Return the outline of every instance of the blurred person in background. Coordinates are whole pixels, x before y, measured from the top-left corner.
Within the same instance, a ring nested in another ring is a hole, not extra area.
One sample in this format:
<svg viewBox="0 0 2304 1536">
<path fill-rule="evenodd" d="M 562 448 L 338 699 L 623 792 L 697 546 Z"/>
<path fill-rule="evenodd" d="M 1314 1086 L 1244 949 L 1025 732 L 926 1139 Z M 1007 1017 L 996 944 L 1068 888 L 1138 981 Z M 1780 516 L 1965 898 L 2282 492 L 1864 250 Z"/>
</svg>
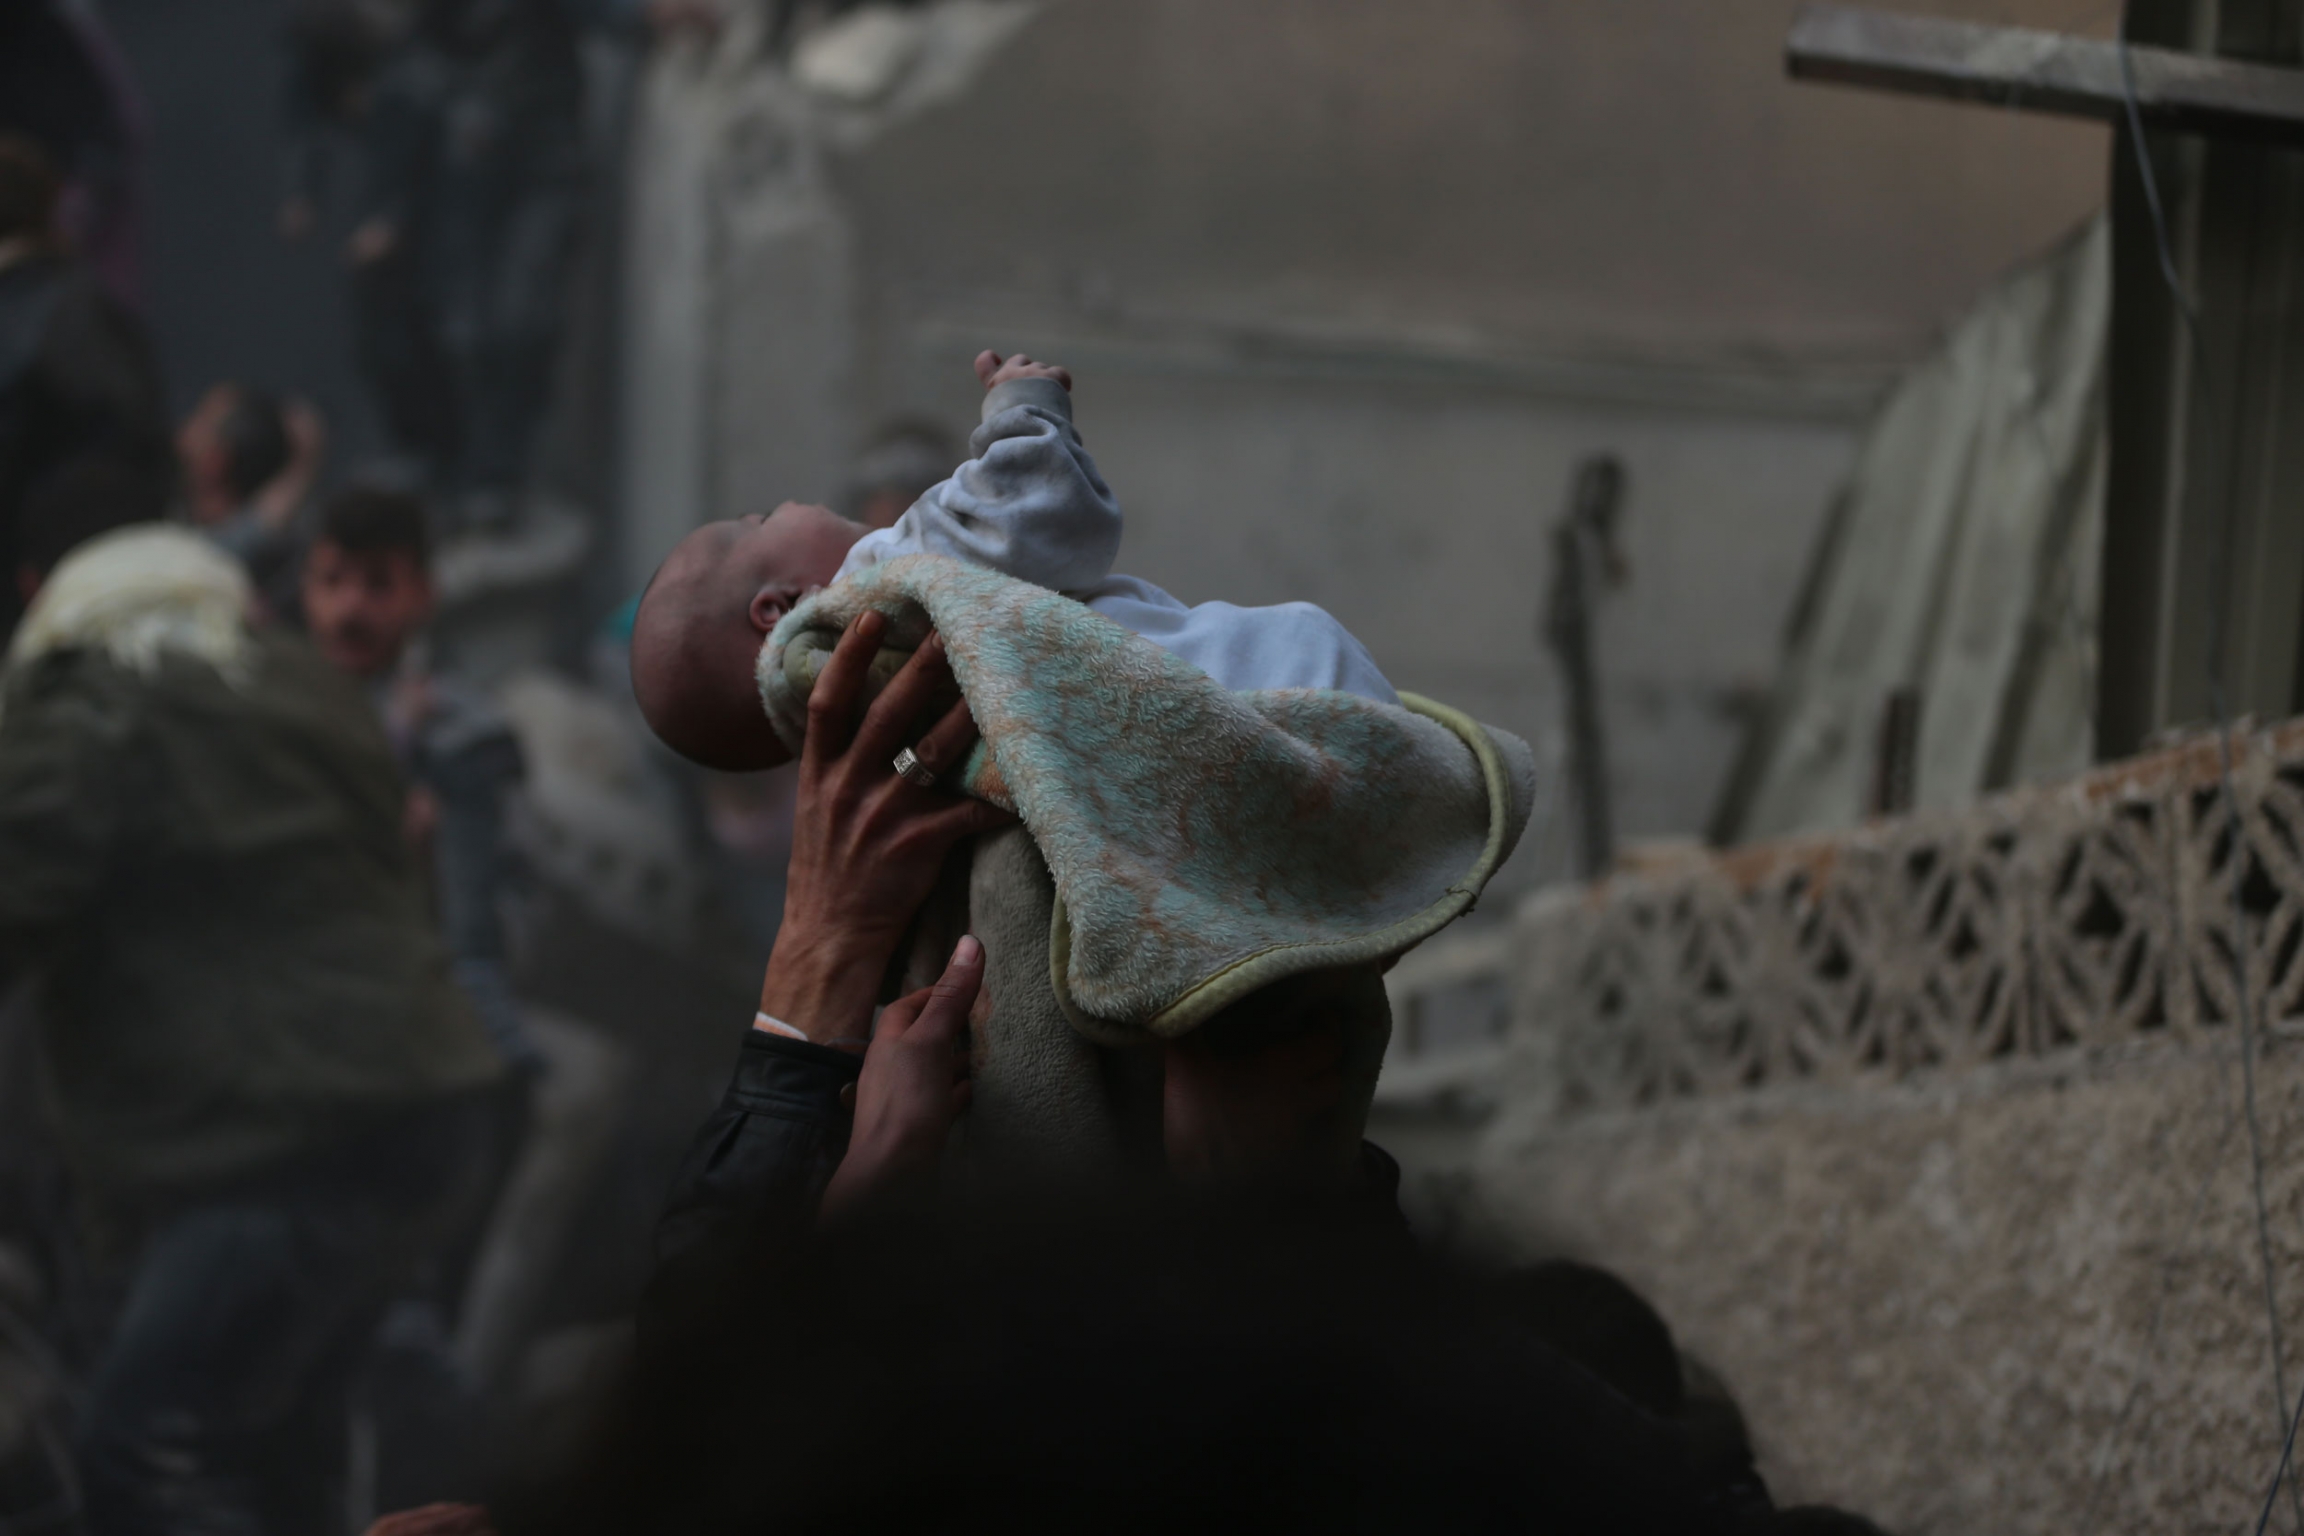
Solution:
<svg viewBox="0 0 2304 1536">
<path fill-rule="evenodd" d="M 460 529 L 498 532 L 513 523 L 528 485 L 532 449 L 546 411 L 590 174 L 581 43 L 587 29 L 715 25 L 719 8 L 702 0 L 418 0 L 412 18 L 378 69 L 368 112 L 367 187 L 348 249 L 363 307 L 361 328 L 366 365 L 402 448 L 427 468 L 435 492 L 453 497 Z"/>
<path fill-rule="evenodd" d="M 300 241 L 320 229 L 330 206 L 350 206 L 370 224 L 387 190 L 378 186 L 369 155 L 377 130 L 377 104 L 391 64 L 415 23 L 421 0 L 297 0 L 285 22 L 286 71 L 282 110 L 284 186 L 277 222 L 283 238 Z M 462 439 L 453 382 L 425 285 L 427 266 L 410 240 L 372 228 L 352 246 L 349 297 L 356 358 L 394 450 L 422 474 L 438 480 L 456 463 Z"/>
<path fill-rule="evenodd" d="M 170 469 L 162 384 L 145 329 L 69 251 L 57 221 L 61 183 L 47 154 L 30 138 L 0 133 L 0 567 L 15 571 L 23 504 L 43 480 L 74 460 L 101 456 L 164 484 Z M 12 583 L 0 591 L 0 636 L 13 629 L 22 606 Z"/>
<path fill-rule="evenodd" d="M 407 796 L 368 698 L 299 637 L 250 625 L 248 579 L 236 563 L 189 530 L 149 522 L 160 502 L 105 498 L 139 481 L 74 472 L 59 484 L 89 492 L 81 503 L 47 496 L 21 539 L 37 591 L 0 678 L 0 971 L 38 976 L 40 1052 L 92 1245 L 123 1291 L 78 1419 L 85 1526 L 91 1533 L 325 1532 L 342 1520 L 347 1381 L 389 1297 L 468 1216 L 488 1141 L 487 1100 L 505 1068 L 452 976 L 403 827 Z"/>
<path fill-rule="evenodd" d="M 118 302 L 134 307 L 140 303 L 141 177 L 146 129 L 143 110 L 124 60 L 101 23 L 98 7 L 75 0 L 0 0 L 0 134 L 21 135 L 39 147 L 60 183 L 58 223 L 64 237 Z"/>
<path fill-rule="evenodd" d="M 85 1282 L 89 1270 L 70 1177 L 39 1071 L 36 989 L 0 982 L 0 1229 L 0 1530 L 73 1529 L 78 1499 L 69 1438 L 69 1411 L 84 1367 L 104 1328 L 103 1304 Z M 120 526 L 160 519 L 167 491 L 156 478 L 98 457 L 72 462 L 46 478 L 26 502 L 26 540 L 18 547 L 13 586 L 28 600 L 70 548 Z"/>
<path fill-rule="evenodd" d="M 429 667 L 420 639 L 436 608 L 426 508 L 413 494 L 358 486 L 337 493 L 321 508 L 300 582 L 306 630 L 324 657 L 363 688 L 412 787 L 409 823 L 435 878 L 438 911 L 457 975 L 507 1061 L 533 1066 L 534 1058 L 505 975 L 506 940 L 500 910 L 506 874 L 504 823 L 508 802 L 525 774 L 520 749 L 508 719 L 483 691 Z"/>
<path fill-rule="evenodd" d="M 946 430 L 925 419 L 897 419 L 881 425 L 854 459 L 844 503 L 847 515 L 870 530 L 890 527 L 926 492 L 950 476 L 967 455 Z"/>
<path fill-rule="evenodd" d="M 277 617 L 293 612 L 297 516 L 306 508 L 327 460 L 327 431 L 324 419 L 311 403 L 231 380 L 212 385 L 177 429 L 175 440 L 187 519 L 246 566 L 269 613 Z"/>
<path fill-rule="evenodd" d="M 531 1096 L 543 1063 L 511 990 L 502 907 L 507 871 L 504 819 L 525 768 L 510 722 L 482 691 L 428 668 L 421 636 L 436 603 L 425 505 L 411 494 L 355 486 L 334 495 L 322 506 L 302 572 L 302 612 L 311 637 L 326 658 L 365 690 L 410 785 L 408 833 L 432 882 L 433 903 L 456 977 L 509 1070 L 489 1099 L 484 1203 L 385 1317 L 367 1387 L 378 1425 L 378 1491 L 388 1508 L 454 1491 L 465 1479 L 484 1415 L 479 1388 L 455 1362 L 453 1341 L 474 1257 L 506 1179 L 527 1137 Z"/>
<path fill-rule="evenodd" d="M 282 198 L 278 214 L 279 233 L 291 240 L 304 238 L 317 228 L 338 170 L 357 172 L 359 144 L 373 107 L 378 71 L 411 20 L 412 0 L 294 0 L 283 25 L 286 62 L 281 108 L 285 143 Z"/>
</svg>

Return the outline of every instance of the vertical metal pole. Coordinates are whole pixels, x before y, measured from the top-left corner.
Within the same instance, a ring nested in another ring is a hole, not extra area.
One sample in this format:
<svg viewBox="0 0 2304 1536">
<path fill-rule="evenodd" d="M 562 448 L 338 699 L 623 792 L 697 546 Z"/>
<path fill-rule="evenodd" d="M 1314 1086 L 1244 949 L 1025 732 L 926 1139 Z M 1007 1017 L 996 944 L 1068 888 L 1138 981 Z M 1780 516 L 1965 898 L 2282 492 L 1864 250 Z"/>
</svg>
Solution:
<svg viewBox="0 0 2304 1536">
<path fill-rule="evenodd" d="M 1614 842 L 1604 726 L 1593 648 L 1593 610 L 1598 587 L 1618 585 L 1624 574 L 1613 531 L 1625 479 L 1622 463 L 1611 455 L 1596 455 L 1579 465 L 1568 511 L 1553 530 L 1554 571 L 1545 620 L 1545 637 L 1557 655 L 1563 678 L 1571 772 L 1578 810 L 1579 874 L 1586 879 L 1600 878 L 1614 865 Z"/>
<path fill-rule="evenodd" d="M 1916 803 L 1917 765 L 1923 699 L 1918 687 L 1904 686 L 1891 690 L 1885 701 L 1875 747 L 1874 777 L 1867 810 L 1874 817 L 1891 817 L 1909 813 Z"/>
</svg>

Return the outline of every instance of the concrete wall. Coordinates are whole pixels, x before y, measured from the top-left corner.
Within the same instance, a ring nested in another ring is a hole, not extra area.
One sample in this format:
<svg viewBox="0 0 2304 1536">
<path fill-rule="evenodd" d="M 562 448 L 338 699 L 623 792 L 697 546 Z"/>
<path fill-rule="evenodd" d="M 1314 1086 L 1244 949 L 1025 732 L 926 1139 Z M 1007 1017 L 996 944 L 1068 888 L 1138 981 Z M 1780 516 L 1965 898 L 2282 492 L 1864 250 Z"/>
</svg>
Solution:
<svg viewBox="0 0 2304 1536">
<path fill-rule="evenodd" d="M 1055 0 L 967 100 L 899 129 L 848 168 L 878 283 L 935 295 L 964 291 L 1123 313 L 1446 329 L 1687 357 L 1711 351 L 1905 356 L 2009 260 L 2058 236 L 2102 200 L 2106 139 L 2097 128 L 1786 81 L 1780 51 L 1798 0 Z M 1933 0 L 1928 12 L 2070 28 L 2111 14 L 2058 0 Z"/>
<path fill-rule="evenodd" d="M 688 169 L 689 213 L 719 231 L 698 243 L 670 234 L 653 162 L 637 166 L 651 214 L 629 267 L 644 285 L 694 272 L 703 303 L 644 293 L 631 309 L 656 317 L 635 354 L 665 355 L 663 316 L 685 312 L 712 406 L 670 411 L 686 387 L 632 374 L 627 463 L 677 469 L 631 496 L 627 580 L 636 583 L 693 520 L 840 490 L 820 411 L 797 431 L 786 378 L 844 401 L 852 442 L 889 415 L 926 411 L 963 431 L 975 417 L 967 360 L 982 345 L 1056 356 L 1079 371 L 1081 425 L 1132 518 L 1121 565 L 1193 600 L 1313 599 L 1338 613 L 1401 684 L 1459 703 L 1558 752 L 1556 682 L 1537 637 L 1551 524 L 1582 455 L 1611 450 L 1627 460 L 1630 579 L 1599 620 L 1621 830 L 1635 838 L 1691 834 L 1704 826 L 1738 737 L 1735 702 L 1773 676 L 1781 627 L 1815 532 L 1879 391 L 1999 269 L 2059 237 L 2100 202 L 2106 146 L 2098 129 L 1788 83 L 1779 60 L 1791 0 L 1460 1 L 1412 7 L 1372 0 L 1051 0 L 957 100 L 872 127 L 763 87 L 728 60 L 660 62 L 655 110 L 715 122 L 729 166 L 772 163 L 809 214 L 807 263 L 775 256 L 804 236 L 791 221 L 716 212 L 749 197 Z M 1553 804 L 1505 874 L 1507 890 L 1562 872 L 1567 843 Z M 653 449 L 712 421 L 700 468 Z M 2051 0 L 1945 9 L 2059 21 Z M 795 275 L 838 250 L 853 253 L 839 273 Z"/>
<path fill-rule="evenodd" d="M 2210 734 L 2064 782 L 1839 833 L 1687 856 L 1528 898 L 1500 934 L 1439 938 L 1391 973 L 1396 1018 L 1419 1019 L 1434 996 L 1486 980 L 1511 996 L 1502 1039 L 1403 1052 L 1400 1032 L 1377 1094 L 1379 1135 L 1403 1151 L 1427 1229 L 1522 1256 L 1571 1256 L 1616 1270 L 1660 1308 L 1684 1347 L 1718 1373 L 1741 1404 L 1778 1497 L 1850 1506 L 1900 1533 L 2251 1530 L 2304 1369 L 2304 871 L 2289 849 L 2304 818 L 2304 719 L 2237 734 L 2227 747 Z M 2270 1266 L 2260 1257 L 2240 1024 L 2252 1030 Z M 2275 1294 L 2286 1358 L 2276 1369 L 2267 1287 Z"/>
<path fill-rule="evenodd" d="M 1479 1192 L 1520 1253 L 1577 1257 L 1611 1266 L 1659 1306 L 1683 1345 L 1722 1375 L 1752 1424 L 1764 1472 L 1781 1501 L 1827 1501 L 1864 1512 L 1901 1536 L 1966 1533 L 2230 1531 L 2252 1529 L 2279 1454 L 2267 1317 L 2255 1241 L 2233 1036 L 2207 1046 L 2147 1045 L 1881 1089 L 1800 1090 L 1495 1132 Z M 2304 1058 L 2290 1040 L 2261 1065 L 2273 1234 L 2289 1349 L 2304 1331 Z M 2292 1398 L 2304 1376 L 2291 1352 L 2286 1383 Z"/>
</svg>

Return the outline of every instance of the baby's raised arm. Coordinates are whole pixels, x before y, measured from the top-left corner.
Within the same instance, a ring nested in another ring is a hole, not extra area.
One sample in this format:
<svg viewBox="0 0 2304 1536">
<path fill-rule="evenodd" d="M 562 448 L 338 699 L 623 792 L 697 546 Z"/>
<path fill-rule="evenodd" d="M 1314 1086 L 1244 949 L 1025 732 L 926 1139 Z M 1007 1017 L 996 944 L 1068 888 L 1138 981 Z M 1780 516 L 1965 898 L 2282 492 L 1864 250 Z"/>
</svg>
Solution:
<svg viewBox="0 0 2304 1536">
<path fill-rule="evenodd" d="M 976 361 L 977 375 L 986 387 L 982 424 L 971 438 L 972 458 L 927 493 L 890 528 L 865 536 L 850 554 L 841 574 L 900 555 L 921 552 L 949 555 L 1061 592 L 1085 591 L 1109 575 L 1121 542 L 1122 513 L 1071 422 L 1070 372 L 1020 355 L 1006 358 L 985 351 Z"/>
<path fill-rule="evenodd" d="M 1016 354 L 1004 359 L 998 354 L 988 349 L 979 353 L 973 365 L 978 378 L 988 392 L 1015 379 L 1043 378 L 1055 381 L 1069 394 L 1074 380 L 1069 370 L 1059 365 L 1041 363 L 1023 354 Z"/>
</svg>

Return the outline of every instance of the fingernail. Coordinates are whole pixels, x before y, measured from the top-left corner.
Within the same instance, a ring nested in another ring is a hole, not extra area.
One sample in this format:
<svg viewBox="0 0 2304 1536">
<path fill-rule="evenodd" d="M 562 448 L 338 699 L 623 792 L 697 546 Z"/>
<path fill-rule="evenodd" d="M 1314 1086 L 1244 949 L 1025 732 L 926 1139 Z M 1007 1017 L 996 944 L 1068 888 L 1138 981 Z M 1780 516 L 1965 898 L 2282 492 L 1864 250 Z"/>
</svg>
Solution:
<svg viewBox="0 0 2304 1536">
<path fill-rule="evenodd" d="M 964 935 L 958 942 L 952 956 L 952 964 L 974 964 L 982 958 L 982 945 L 974 935 Z"/>
</svg>

